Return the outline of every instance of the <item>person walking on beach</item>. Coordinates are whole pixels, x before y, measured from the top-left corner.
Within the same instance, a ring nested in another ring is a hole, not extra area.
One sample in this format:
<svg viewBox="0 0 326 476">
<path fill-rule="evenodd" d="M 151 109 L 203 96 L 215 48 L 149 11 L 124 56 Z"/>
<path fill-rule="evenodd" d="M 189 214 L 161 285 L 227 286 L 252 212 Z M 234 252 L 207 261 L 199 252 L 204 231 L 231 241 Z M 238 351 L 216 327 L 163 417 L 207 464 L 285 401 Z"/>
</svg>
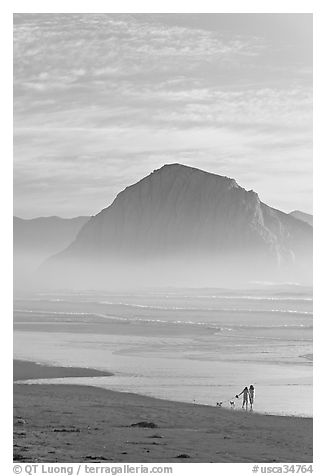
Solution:
<svg viewBox="0 0 326 476">
<path fill-rule="evenodd" d="M 248 397 L 249 391 L 247 385 L 239 395 L 236 395 L 236 398 L 238 398 L 242 395 L 243 395 L 243 399 L 242 408 L 246 407 L 246 411 L 248 407 Z"/>
<path fill-rule="evenodd" d="M 254 400 L 254 396 L 255 390 L 253 385 L 250 385 L 249 390 L 249 395 L 250 409 L 252 412 Z"/>
</svg>

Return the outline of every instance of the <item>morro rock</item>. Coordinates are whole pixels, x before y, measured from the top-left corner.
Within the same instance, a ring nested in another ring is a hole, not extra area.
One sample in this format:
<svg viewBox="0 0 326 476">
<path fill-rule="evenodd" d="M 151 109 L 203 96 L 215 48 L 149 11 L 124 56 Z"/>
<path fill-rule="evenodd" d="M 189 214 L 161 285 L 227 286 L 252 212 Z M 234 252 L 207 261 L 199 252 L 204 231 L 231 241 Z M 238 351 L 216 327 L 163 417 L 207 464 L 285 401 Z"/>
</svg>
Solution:
<svg viewBox="0 0 326 476">
<path fill-rule="evenodd" d="M 95 285 L 99 277 L 109 283 L 122 281 L 126 283 L 136 279 L 147 284 L 170 284 L 174 277 L 178 284 L 196 284 L 195 276 L 198 272 L 207 284 L 227 280 L 231 273 L 242 279 L 291 278 L 309 275 L 311 265 L 312 227 L 288 214 L 272 208 L 261 202 L 256 192 L 245 190 L 233 179 L 178 164 L 166 165 L 119 193 L 112 204 L 93 217 L 82 227 L 75 240 L 62 252 L 54 256 L 42 266 L 42 272 L 53 278 L 68 279 Z"/>
</svg>

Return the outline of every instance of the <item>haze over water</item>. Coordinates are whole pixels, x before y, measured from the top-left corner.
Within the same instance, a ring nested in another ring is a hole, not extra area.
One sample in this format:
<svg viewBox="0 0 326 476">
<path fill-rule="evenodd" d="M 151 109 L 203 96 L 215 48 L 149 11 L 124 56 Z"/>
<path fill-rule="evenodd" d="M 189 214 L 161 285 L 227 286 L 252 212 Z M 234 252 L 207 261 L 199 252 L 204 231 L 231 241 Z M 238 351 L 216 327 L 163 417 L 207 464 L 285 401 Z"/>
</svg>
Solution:
<svg viewBox="0 0 326 476">
<path fill-rule="evenodd" d="M 255 411 L 306 416 L 312 416 L 312 288 L 291 284 L 277 285 L 253 283 L 249 289 L 168 289 L 122 292 L 92 291 L 37 293 L 27 296 L 16 296 L 14 304 L 14 357 L 46 363 L 106 369 L 115 373 L 110 377 L 56 379 L 55 382 L 80 383 L 174 400 L 215 405 L 217 401 L 225 401 L 224 406 L 229 407 L 228 402 L 247 385 L 253 384 L 256 389 Z M 236 409 L 241 408 L 240 400 L 236 400 Z"/>
</svg>

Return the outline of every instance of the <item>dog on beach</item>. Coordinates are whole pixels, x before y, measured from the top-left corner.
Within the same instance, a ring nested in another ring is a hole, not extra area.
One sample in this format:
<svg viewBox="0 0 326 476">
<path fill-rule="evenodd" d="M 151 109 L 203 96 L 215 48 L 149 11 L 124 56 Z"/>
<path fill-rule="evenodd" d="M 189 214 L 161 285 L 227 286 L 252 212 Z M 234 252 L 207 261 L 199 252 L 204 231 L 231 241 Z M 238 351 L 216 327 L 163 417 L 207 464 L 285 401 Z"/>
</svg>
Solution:
<svg viewBox="0 0 326 476">
<path fill-rule="evenodd" d="M 230 403 L 231 409 L 234 409 L 235 407 L 235 402 L 231 400 Z"/>
<path fill-rule="evenodd" d="M 222 407 L 222 403 L 224 402 L 217 402 L 216 405 L 218 407 Z"/>
</svg>

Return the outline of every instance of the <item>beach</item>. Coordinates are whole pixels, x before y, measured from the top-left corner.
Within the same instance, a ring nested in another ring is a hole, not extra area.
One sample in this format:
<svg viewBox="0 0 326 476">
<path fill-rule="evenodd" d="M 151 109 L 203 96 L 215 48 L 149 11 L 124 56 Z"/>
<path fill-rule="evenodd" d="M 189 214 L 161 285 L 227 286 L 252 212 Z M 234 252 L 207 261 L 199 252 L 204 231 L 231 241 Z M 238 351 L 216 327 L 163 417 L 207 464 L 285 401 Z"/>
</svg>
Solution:
<svg viewBox="0 0 326 476">
<path fill-rule="evenodd" d="M 56 366 L 89 368 L 115 375 L 96 374 L 62 378 L 56 374 L 56 383 L 85 385 L 169 400 L 215 406 L 217 401 L 229 401 L 247 385 L 253 384 L 256 389 L 255 411 L 261 413 L 289 416 L 312 417 L 312 336 L 313 326 L 311 289 L 293 285 L 277 286 L 264 285 L 259 288 L 255 285 L 252 289 L 229 290 L 225 289 L 170 289 L 115 292 L 111 291 L 69 291 L 37 293 L 16 297 L 14 303 L 14 358 Z"/>
<path fill-rule="evenodd" d="M 312 418 L 304 418 L 264 415 L 203 405 L 170 401 L 129 393 L 123 393 L 89 386 L 50 384 L 28 384 L 14 383 L 14 461 L 31 462 L 171 462 L 193 463 L 224 462 L 312 462 Z M 16 361 L 14 365 L 14 381 L 28 379 L 64 377 L 76 375 L 73 368 L 41 366 L 31 362 Z M 92 369 L 83 369 L 86 376 L 92 375 Z M 79 377 L 83 372 L 79 367 L 75 372 Z"/>
<path fill-rule="evenodd" d="M 280 287 L 268 286 L 246 290 L 204 289 L 135 291 L 131 292 L 66 291 L 17 296 L 14 302 L 14 456 L 15 461 L 66 462 L 107 461 L 118 462 L 312 462 L 312 290 L 293 285 Z M 233 397 L 249 384 L 255 385 L 256 395 L 253 412 L 241 411 L 241 400 Z M 235 399 L 235 410 L 230 407 L 230 399 Z M 224 401 L 222 408 L 215 406 L 218 401 Z"/>
</svg>

